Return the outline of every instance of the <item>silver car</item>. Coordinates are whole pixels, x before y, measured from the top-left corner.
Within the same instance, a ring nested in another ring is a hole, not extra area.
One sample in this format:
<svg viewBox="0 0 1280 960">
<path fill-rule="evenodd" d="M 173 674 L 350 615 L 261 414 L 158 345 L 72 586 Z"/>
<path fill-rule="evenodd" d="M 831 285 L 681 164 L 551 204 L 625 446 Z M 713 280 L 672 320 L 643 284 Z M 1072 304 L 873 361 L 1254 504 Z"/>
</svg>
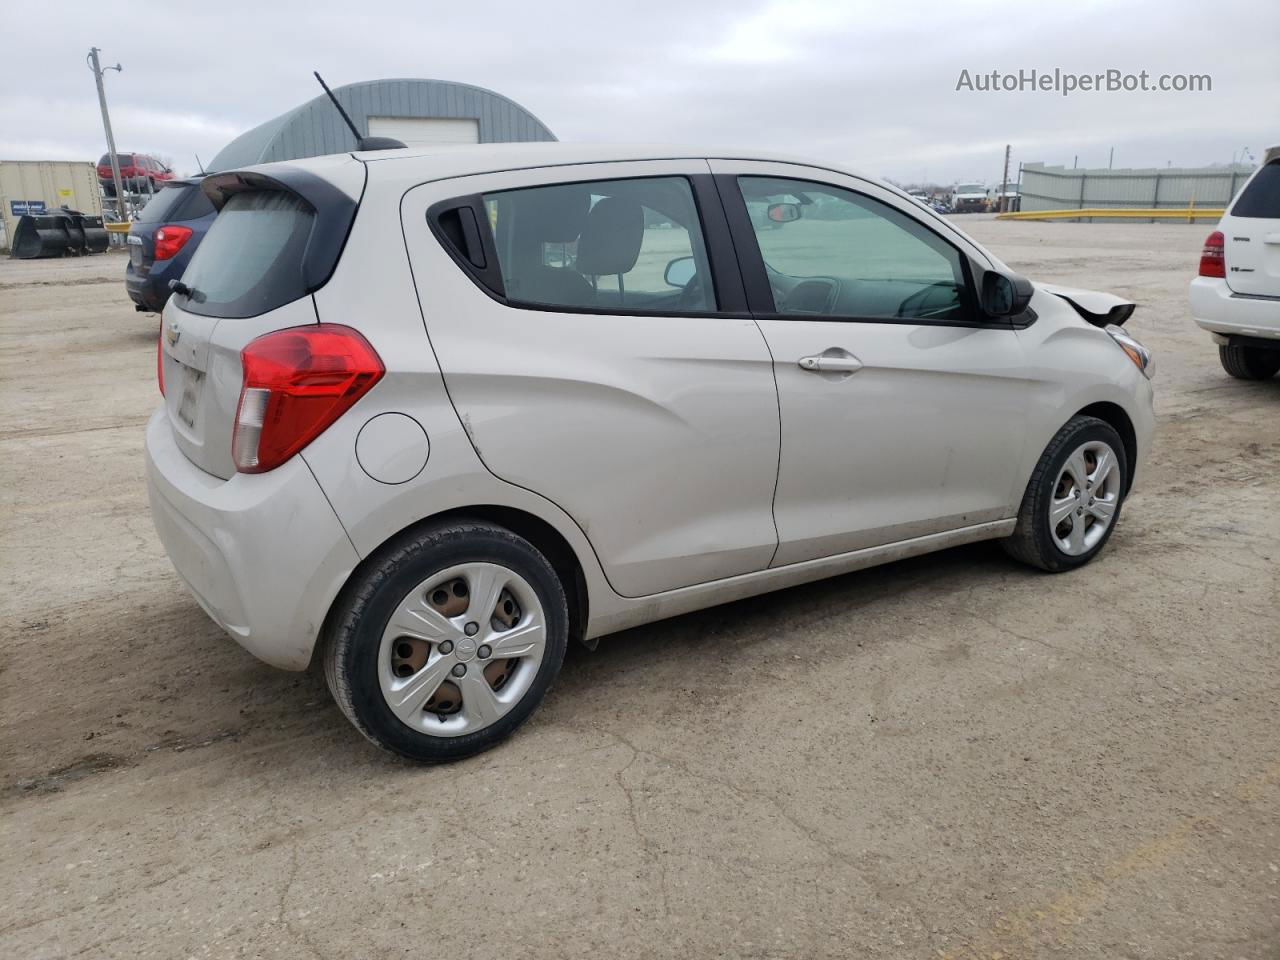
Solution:
<svg viewBox="0 0 1280 960">
<path fill-rule="evenodd" d="M 819 163 L 698 151 L 552 143 L 375 152 L 308 159 L 216 174 L 202 183 L 219 214 L 165 309 L 157 363 L 165 402 L 146 427 L 147 475 L 155 525 L 176 569 L 207 613 L 255 657 L 294 671 L 321 657 L 337 705 L 370 740 L 413 759 L 452 760 L 492 746 L 528 719 L 555 680 L 568 644 L 704 607 L 962 543 L 999 538 L 1014 557 L 1053 573 L 1081 566 L 1105 547 L 1153 432 L 1150 354 L 1121 328 L 1134 304 L 1104 294 L 1031 284 L 949 223 L 888 184 Z"/>
</svg>

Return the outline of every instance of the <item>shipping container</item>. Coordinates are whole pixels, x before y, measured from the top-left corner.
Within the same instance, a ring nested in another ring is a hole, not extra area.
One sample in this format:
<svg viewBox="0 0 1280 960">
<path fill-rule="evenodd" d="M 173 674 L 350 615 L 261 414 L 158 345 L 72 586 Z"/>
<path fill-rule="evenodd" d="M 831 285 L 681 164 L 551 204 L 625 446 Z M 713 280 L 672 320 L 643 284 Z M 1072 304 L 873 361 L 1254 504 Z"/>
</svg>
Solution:
<svg viewBox="0 0 1280 960">
<path fill-rule="evenodd" d="M 0 165 L 0 248 L 7 251 L 20 217 L 27 213 L 35 214 L 65 206 L 85 214 L 99 216 L 103 214 L 101 194 L 95 164 L 88 162 L 53 161 L 16 161 L 2 160 Z"/>
</svg>

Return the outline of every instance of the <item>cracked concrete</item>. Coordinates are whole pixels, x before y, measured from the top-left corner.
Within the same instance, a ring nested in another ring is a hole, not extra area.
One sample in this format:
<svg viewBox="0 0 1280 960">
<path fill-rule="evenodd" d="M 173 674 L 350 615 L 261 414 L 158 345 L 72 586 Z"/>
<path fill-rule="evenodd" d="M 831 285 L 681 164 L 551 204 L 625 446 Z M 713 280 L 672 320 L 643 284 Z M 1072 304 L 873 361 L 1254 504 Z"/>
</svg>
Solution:
<svg viewBox="0 0 1280 960">
<path fill-rule="evenodd" d="M 959 549 L 678 618 L 606 639 L 596 653 L 573 652 L 550 699 L 527 728 L 498 750 L 452 767 L 416 768 L 378 753 L 344 723 L 317 677 L 279 673 L 259 664 L 214 629 L 178 582 L 151 531 L 142 483 L 141 426 L 154 403 L 155 318 L 131 312 L 116 255 L 62 262 L 0 262 L 0 727 L 0 957 L 481 957 L 1109 958 L 1273 960 L 1280 955 L 1280 675 L 1277 656 L 1280 459 L 1280 384 L 1230 381 L 1187 313 L 1185 293 L 1207 226 L 1022 224 L 967 217 L 961 223 L 1030 277 L 1134 295 L 1142 304 L 1129 326 L 1156 351 L 1160 429 L 1155 452 L 1107 553 L 1081 572 L 1054 578 L 1015 566 L 990 544 Z"/>
</svg>

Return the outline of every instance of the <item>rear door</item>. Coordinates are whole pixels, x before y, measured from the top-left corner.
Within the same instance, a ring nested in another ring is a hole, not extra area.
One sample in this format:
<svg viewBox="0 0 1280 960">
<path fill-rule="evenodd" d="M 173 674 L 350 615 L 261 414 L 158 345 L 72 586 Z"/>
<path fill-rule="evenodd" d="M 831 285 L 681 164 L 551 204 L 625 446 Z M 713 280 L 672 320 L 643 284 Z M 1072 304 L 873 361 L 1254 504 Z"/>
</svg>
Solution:
<svg viewBox="0 0 1280 960">
<path fill-rule="evenodd" d="M 411 147 L 442 144 L 480 143 L 479 121 L 471 118 L 458 118 L 388 117 L 370 116 L 367 121 L 369 135 L 394 138 Z"/>
<path fill-rule="evenodd" d="M 624 596 L 641 596 L 763 569 L 775 552 L 776 538 L 771 512 L 779 443 L 777 401 L 768 349 L 746 306 L 706 161 L 689 160 L 541 168 L 424 184 L 406 194 L 401 218 L 426 325 L 452 399 L 480 457 L 494 475 L 547 497 L 571 515 L 589 538 L 613 587 Z"/>
<path fill-rule="evenodd" d="M 751 303 L 775 360 L 782 430 L 775 512 L 780 541 L 775 567 L 1007 518 L 1014 513 L 1029 391 L 1016 331 L 1010 323 L 982 323 L 974 303 L 968 258 L 982 254 L 935 217 L 893 193 L 856 178 L 787 164 L 713 160 Z"/>
<path fill-rule="evenodd" d="M 1268 151 L 1263 165 L 1245 185 L 1220 225 L 1224 238 L 1227 284 L 1238 294 L 1280 298 L 1280 147 Z"/>
</svg>

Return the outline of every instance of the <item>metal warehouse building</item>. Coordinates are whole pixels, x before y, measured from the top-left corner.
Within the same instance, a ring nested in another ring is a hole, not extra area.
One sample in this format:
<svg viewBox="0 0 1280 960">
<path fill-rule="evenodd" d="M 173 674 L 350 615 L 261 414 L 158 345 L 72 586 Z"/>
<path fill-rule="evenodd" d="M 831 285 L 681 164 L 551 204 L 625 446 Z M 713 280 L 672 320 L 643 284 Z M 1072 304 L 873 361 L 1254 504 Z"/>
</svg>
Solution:
<svg viewBox="0 0 1280 960">
<path fill-rule="evenodd" d="M 477 143 L 557 140 L 550 130 L 532 114 L 509 99 L 490 90 L 466 84 L 424 79 L 386 79 L 356 83 L 334 88 L 334 93 L 357 127 L 368 136 L 393 137 L 411 146 L 436 143 Z M 323 94 L 238 136 L 215 156 L 207 169 L 217 171 L 275 161 L 355 150 L 355 139 L 328 97 Z"/>
</svg>

